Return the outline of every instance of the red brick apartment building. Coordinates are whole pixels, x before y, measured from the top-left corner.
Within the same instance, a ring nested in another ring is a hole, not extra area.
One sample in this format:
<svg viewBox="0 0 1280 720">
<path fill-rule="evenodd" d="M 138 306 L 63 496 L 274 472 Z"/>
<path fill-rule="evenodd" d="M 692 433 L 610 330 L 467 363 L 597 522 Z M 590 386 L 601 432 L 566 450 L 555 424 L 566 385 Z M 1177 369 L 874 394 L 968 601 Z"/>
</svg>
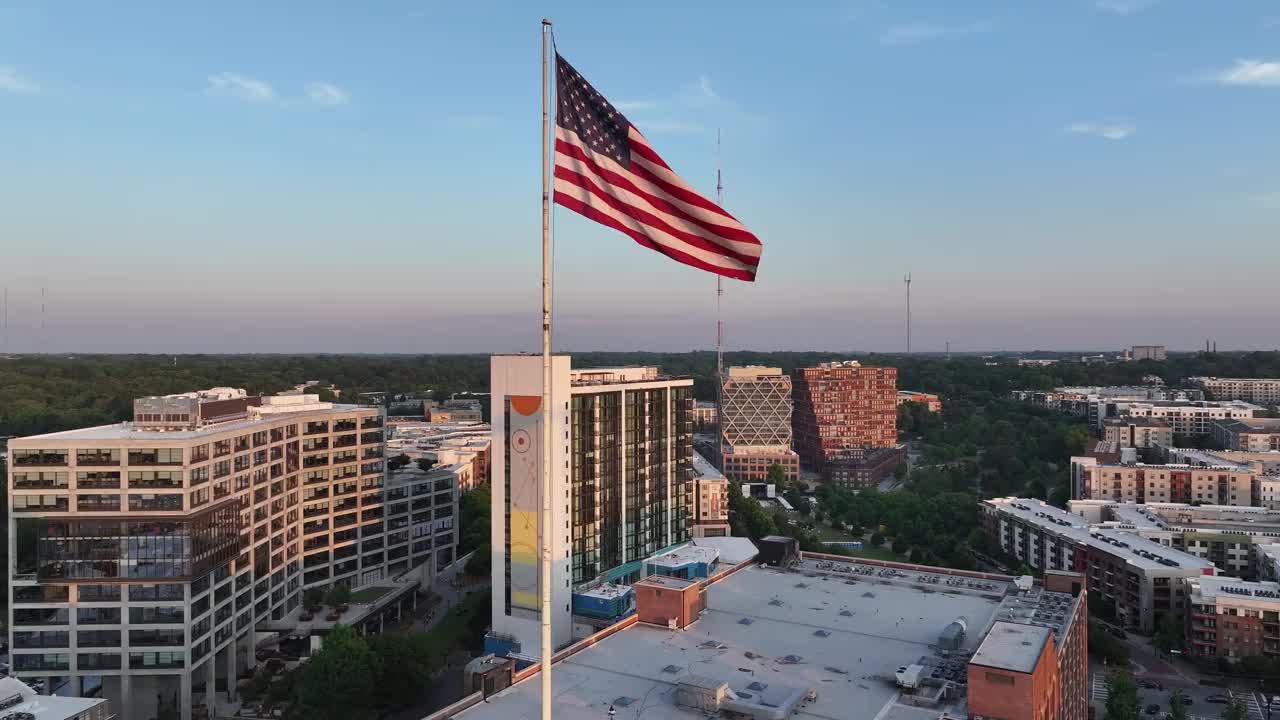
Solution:
<svg viewBox="0 0 1280 720">
<path fill-rule="evenodd" d="M 1088 713 L 1087 605 L 1086 580 L 1079 572 L 1045 571 L 1042 588 L 1057 597 L 1057 602 L 1035 612 L 1032 618 L 997 619 L 968 666 L 969 713 L 976 720 L 1086 720 Z"/>
<path fill-rule="evenodd" d="M 804 464 L 824 473 L 829 461 L 841 457 L 854 448 L 887 448 L 896 445 L 897 369 L 889 367 L 863 367 L 856 361 L 825 363 L 813 368 L 800 368 L 793 371 L 794 424 L 794 446 Z"/>
</svg>

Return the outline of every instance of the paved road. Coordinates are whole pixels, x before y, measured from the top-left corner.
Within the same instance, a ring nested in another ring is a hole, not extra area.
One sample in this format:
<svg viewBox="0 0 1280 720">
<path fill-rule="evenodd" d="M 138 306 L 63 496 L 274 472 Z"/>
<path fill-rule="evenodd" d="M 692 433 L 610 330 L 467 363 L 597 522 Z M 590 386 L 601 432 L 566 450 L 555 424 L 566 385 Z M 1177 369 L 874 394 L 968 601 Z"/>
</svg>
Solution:
<svg viewBox="0 0 1280 720">
<path fill-rule="evenodd" d="M 430 617 L 416 620 L 413 629 L 419 632 L 429 630 L 447 616 L 449 609 L 457 605 L 468 592 L 485 589 L 489 584 L 483 583 L 459 588 L 456 584 L 460 570 L 465 567 L 473 552 L 458 558 L 458 559 L 444 570 L 437 573 L 431 586 L 432 592 L 439 596 L 441 600 Z"/>
<path fill-rule="evenodd" d="M 1197 685 L 1178 688 L 1185 697 L 1191 698 L 1192 702 L 1187 707 L 1190 718 L 1213 719 L 1220 718 L 1226 710 L 1227 704 L 1208 701 L 1211 696 L 1233 696 L 1242 697 L 1249 711 L 1249 717 L 1253 720 L 1267 720 L 1262 706 L 1265 701 L 1256 693 L 1234 693 L 1222 688 L 1206 687 Z M 1163 690 L 1139 688 L 1139 703 L 1145 717 L 1161 717 L 1170 710 L 1169 698 L 1173 688 L 1167 685 Z M 1091 678 L 1091 700 L 1100 704 L 1107 700 L 1106 675 L 1100 672 L 1094 672 Z M 1159 706 L 1158 713 L 1148 713 L 1147 708 L 1153 705 Z"/>
</svg>

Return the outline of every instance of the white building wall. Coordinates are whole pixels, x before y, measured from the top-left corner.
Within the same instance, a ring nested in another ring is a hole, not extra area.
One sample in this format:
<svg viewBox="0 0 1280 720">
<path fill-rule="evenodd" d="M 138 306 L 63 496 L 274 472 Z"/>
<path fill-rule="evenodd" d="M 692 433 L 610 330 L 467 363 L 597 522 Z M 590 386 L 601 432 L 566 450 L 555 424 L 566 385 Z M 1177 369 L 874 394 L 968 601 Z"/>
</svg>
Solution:
<svg viewBox="0 0 1280 720">
<path fill-rule="evenodd" d="M 541 396 L 543 381 L 542 356 L 494 356 L 491 360 L 492 435 L 491 506 L 492 587 L 493 591 L 492 630 L 495 634 L 512 636 L 521 644 L 520 656 L 529 659 L 540 658 L 540 620 L 537 613 L 515 608 L 508 615 L 506 608 L 506 458 L 507 432 L 504 408 L 508 397 L 514 395 Z M 569 490 L 570 360 L 569 356 L 553 356 L 552 361 L 552 438 L 551 459 L 553 488 L 551 521 L 539 529 L 552 528 L 552 644 L 557 649 L 572 642 L 570 543 L 567 527 L 569 519 Z"/>
</svg>

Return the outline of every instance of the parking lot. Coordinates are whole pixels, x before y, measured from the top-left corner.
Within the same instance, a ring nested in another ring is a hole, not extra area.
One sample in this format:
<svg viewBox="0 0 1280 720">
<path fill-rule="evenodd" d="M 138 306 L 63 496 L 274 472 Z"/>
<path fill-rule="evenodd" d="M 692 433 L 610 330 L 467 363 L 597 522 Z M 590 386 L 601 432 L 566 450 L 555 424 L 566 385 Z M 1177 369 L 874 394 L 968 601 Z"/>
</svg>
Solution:
<svg viewBox="0 0 1280 720">
<path fill-rule="evenodd" d="M 1222 702 L 1211 702 L 1209 698 L 1229 696 L 1233 694 L 1242 697 L 1248 709 L 1251 720 L 1268 720 L 1264 705 L 1265 700 L 1260 693 L 1234 693 L 1222 688 L 1196 686 L 1179 688 L 1184 696 L 1191 699 L 1191 703 L 1187 706 L 1189 717 L 1215 719 L 1221 718 L 1227 706 Z M 1169 711 L 1169 698 L 1172 688 L 1168 687 L 1161 689 L 1144 688 L 1140 686 L 1138 690 L 1141 710 L 1144 716 L 1160 718 Z M 1091 677 L 1091 699 L 1097 702 L 1105 702 L 1107 696 L 1106 685 L 1106 676 L 1102 673 L 1093 673 Z M 1152 705 L 1158 705 L 1160 709 L 1155 713 L 1148 713 L 1147 708 Z M 1280 720 L 1280 703 L 1276 703 L 1277 710 L 1273 711 L 1276 720 Z"/>
</svg>

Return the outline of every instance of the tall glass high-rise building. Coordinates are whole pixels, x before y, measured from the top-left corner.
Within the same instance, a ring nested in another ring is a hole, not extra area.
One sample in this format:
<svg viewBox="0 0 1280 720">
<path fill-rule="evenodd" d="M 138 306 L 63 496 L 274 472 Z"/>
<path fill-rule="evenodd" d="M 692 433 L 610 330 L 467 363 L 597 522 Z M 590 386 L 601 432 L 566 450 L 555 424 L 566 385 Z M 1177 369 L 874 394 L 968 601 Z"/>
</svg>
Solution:
<svg viewBox="0 0 1280 720">
<path fill-rule="evenodd" d="M 547 523 L 540 523 L 543 438 L 541 404 L 543 366 L 541 355 L 504 355 L 491 358 L 493 637 L 502 639 L 511 653 L 529 660 L 539 656 L 540 538 L 543 531 L 551 532 L 553 635 L 556 648 L 572 641 L 572 594 L 584 584 L 625 580 L 639 573 L 641 560 L 689 539 L 692 522 L 692 379 L 663 376 L 656 367 L 571 369 L 569 356 L 553 356 L 551 393 L 552 427 L 552 513 Z"/>
</svg>

